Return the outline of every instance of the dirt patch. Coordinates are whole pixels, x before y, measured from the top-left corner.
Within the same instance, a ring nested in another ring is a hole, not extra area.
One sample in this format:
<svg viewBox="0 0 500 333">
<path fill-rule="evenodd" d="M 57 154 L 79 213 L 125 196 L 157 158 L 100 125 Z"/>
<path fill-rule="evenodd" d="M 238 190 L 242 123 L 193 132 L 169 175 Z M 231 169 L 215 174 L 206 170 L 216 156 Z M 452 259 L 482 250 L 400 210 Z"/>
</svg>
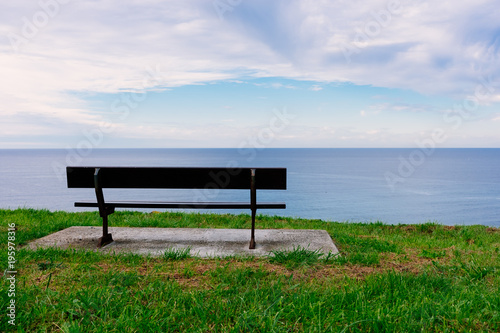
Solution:
<svg viewBox="0 0 500 333">
<path fill-rule="evenodd" d="M 202 276 L 186 277 L 187 276 L 180 274 L 176 273 L 171 276 L 171 278 L 173 278 L 180 285 L 187 288 L 208 289 L 208 285 L 207 280 L 206 278 Z"/>
<path fill-rule="evenodd" d="M 186 259 L 178 261 L 166 261 L 160 258 L 144 261 L 135 266 L 126 266 L 122 263 L 116 262 L 97 262 L 94 267 L 104 274 L 115 271 L 128 272 L 134 272 L 139 275 L 147 278 L 144 283 L 151 278 L 155 279 L 176 281 L 182 288 L 205 289 L 214 289 L 214 279 L 211 273 L 221 268 L 229 272 L 244 269 L 249 269 L 255 271 L 259 270 L 270 274 L 269 278 L 274 279 L 280 276 L 307 283 L 312 283 L 331 287 L 333 281 L 339 281 L 346 278 L 363 281 L 370 275 L 389 273 L 387 272 L 418 274 L 433 266 L 433 261 L 443 265 L 454 258 L 454 247 L 444 249 L 446 253 L 445 257 L 432 259 L 421 257 L 421 249 L 413 248 L 407 248 L 401 253 L 381 253 L 380 262 L 377 266 L 366 266 L 354 264 L 344 264 L 320 262 L 311 266 L 292 269 L 287 268 L 283 265 L 270 263 L 262 259 L 245 260 L 231 259 L 227 260 L 213 259 Z M 37 272 L 33 278 L 34 282 L 42 288 L 47 284 L 50 272 Z M 52 278 L 51 285 L 60 283 L 59 279 L 54 279 L 61 269 L 52 272 Z M 64 269 L 71 269 L 75 267 L 67 267 Z"/>
<path fill-rule="evenodd" d="M 406 231 L 412 231 L 410 232 L 416 231 L 416 227 L 412 225 L 406 225 L 408 226 L 403 226 L 402 229 Z"/>
<path fill-rule="evenodd" d="M 105 262 L 100 262 L 96 264 L 102 271 L 103 273 L 107 273 L 108 272 L 112 269 L 116 269 L 117 264 L 113 265 L 112 264 Z"/>
<path fill-rule="evenodd" d="M 324 280 L 329 280 L 342 277 L 346 277 L 358 280 L 364 280 L 368 275 L 381 274 L 389 272 L 417 274 L 421 273 L 429 267 L 433 266 L 433 261 L 442 264 L 446 264 L 454 257 L 452 253 L 454 247 L 446 249 L 446 256 L 442 258 L 432 259 L 421 257 L 419 249 L 405 249 L 405 253 L 401 254 L 391 253 L 382 253 L 380 259 L 380 264 L 376 266 L 366 266 L 349 264 L 341 265 L 321 265 L 315 266 L 299 274 L 294 273 L 294 278 L 315 280 L 315 283 Z"/>
</svg>

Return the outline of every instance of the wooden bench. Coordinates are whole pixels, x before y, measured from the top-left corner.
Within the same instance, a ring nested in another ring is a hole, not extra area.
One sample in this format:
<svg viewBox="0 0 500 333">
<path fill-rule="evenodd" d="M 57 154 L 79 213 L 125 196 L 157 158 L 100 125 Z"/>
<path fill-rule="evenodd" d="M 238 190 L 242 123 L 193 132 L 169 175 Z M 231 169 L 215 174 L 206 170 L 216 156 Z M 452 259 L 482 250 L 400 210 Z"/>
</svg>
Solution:
<svg viewBox="0 0 500 333">
<path fill-rule="evenodd" d="M 66 170 L 68 188 L 95 188 L 97 201 L 81 201 L 75 202 L 75 207 L 98 207 L 100 215 L 103 221 L 103 235 L 99 240 L 97 247 L 101 247 L 113 241 L 112 236 L 108 231 L 108 215 L 113 214 L 116 208 L 159 208 L 172 209 L 176 208 L 187 209 L 250 209 L 252 218 L 250 244 L 249 249 L 255 249 L 255 218 L 257 209 L 286 209 L 286 203 L 268 202 L 257 202 L 256 194 L 257 190 L 286 190 L 286 168 L 240 168 L 232 169 L 228 168 L 156 167 L 80 167 L 68 166 Z M 207 202 L 198 198 L 194 202 L 158 201 L 104 201 L 103 188 L 162 189 L 206 189 L 211 191 L 229 189 L 242 189 L 251 191 L 249 201 L 243 202 Z"/>
</svg>

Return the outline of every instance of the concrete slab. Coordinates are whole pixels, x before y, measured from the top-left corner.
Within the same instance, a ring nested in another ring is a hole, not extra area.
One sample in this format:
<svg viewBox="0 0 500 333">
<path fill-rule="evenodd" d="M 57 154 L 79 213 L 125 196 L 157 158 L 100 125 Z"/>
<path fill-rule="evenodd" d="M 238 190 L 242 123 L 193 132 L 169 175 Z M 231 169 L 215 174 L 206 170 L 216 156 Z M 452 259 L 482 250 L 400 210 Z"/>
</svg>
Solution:
<svg viewBox="0 0 500 333">
<path fill-rule="evenodd" d="M 256 249 L 252 250 L 248 249 L 250 234 L 250 229 L 213 229 L 191 228 L 143 228 L 113 227 L 109 229 L 115 241 L 100 249 L 96 248 L 97 240 L 102 234 L 102 229 L 98 227 L 92 227 L 74 226 L 44 237 L 29 243 L 27 247 L 33 249 L 40 247 L 50 247 L 84 249 L 98 251 L 105 253 L 121 253 L 126 252 L 144 255 L 160 256 L 168 249 L 181 249 L 189 247 L 191 255 L 202 257 L 221 257 L 235 255 L 245 255 L 262 256 L 267 255 L 274 250 L 290 250 L 298 246 L 327 253 L 337 254 L 338 250 L 326 230 L 286 229 L 263 229 L 255 231 Z"/>
</svg>

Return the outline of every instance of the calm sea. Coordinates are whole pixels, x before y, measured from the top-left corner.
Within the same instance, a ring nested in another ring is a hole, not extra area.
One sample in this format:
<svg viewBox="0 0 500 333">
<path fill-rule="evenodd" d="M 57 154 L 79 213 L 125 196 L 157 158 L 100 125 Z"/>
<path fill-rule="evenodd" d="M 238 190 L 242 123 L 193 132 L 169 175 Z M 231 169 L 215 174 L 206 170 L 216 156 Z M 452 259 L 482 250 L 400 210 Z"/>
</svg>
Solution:
<svg viewBox="0 0 500 333">
<path fill-rule="evenodd" d="M 500 149 L 438 149 L 431 151 L 423 151 L 419 149 L 264 149 L 260 150 L 244 149 L 94 149 L 83 156 L 75 150 L 0 150 L 0 208 L 34 207 L 52 210 L 81 211 L 86 209 L 72 207 L 75 200 L 94 199 L 94 191 L 90 189 L 66 189 L 65 165 L 106 166 L 211 166 L 224 167 L 230 163 L 243 167 L 286 167 L 288 176 L 288 189 L 284 191 L 258 191 L 259 200 L 286 201 L 287 210 L 261 210 L 260 213 L 337 221 L 368 222 L 380 221 L 392 224 L 434 222 L 448 225 L 463 224 L 478 224 L 500 227 Z M 194 194 L 188 190 L 105 190 L 105 197 L 111 199 L 189 200 Z M 246 191 L 237 191 L 205 192 L 209 200 L 247 200 L 250 194 Z"/>
</svg>

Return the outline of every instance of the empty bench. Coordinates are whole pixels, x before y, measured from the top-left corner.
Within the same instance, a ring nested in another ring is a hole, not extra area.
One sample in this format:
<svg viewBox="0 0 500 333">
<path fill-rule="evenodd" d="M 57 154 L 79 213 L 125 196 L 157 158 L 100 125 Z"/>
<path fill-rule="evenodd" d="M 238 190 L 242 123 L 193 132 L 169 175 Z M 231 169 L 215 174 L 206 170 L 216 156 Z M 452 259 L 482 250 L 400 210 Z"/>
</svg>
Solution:
<svg viewBox="0 0 500 333">
<path fill-rule="evenodd" d="M 96 200 L 75 202 L 75 207 L 97 207 L 103 222 L 103 235 L 99 239 L 97 247 L 101 247 L 112 242 L 112 236 L 108 231 L 108 215 L 113 214 L 116 208 L 187 209 L 251 209 L 251 222 L 250 249 L 255 249 L 255 218 L 257 209 L 285 209 L 287 204 L 280 202 L 257 202 L 257 190 L 286 190 L 286 168 L 241 168 L 231 169 L 227 168 L 157 167 L 82 167 L 68 166 L 66 170 L 68 188 L 95 188 Z M 201 200 L 197 198 L 191 202 L 165 201 L 106 201 L 103 192 L 103 188 L 134 189 L 197 189 L 220 190 L 230 189 L 249 190 L 250 196 L 248 201 L 242 202 L 210 202 Z"/>
</svg>

